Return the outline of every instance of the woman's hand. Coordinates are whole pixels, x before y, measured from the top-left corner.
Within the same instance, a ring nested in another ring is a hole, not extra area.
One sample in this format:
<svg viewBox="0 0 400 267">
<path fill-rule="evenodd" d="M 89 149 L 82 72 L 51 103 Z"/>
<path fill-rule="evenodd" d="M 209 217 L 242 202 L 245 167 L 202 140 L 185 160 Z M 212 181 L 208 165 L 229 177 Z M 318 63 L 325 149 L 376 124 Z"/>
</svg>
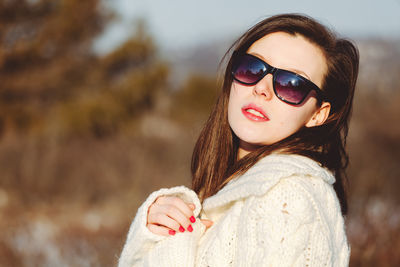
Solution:
<svg viewBox="0 0 400 267">
<path fill-rule="evenodd" d="M 177 197 L 159 196 L 148 209 L 147 222 L 147 228 L 152 232 L 156 234 L 166 236 L 173 235 L 177 232 L 183 232 L 187 231 L 192 232 L 193 230 L 191 223 L 194 223 L 196 220 L 193 213 L 195 206 L 193 203 L 186 203 L 181 199 Z M 212 221 L 206 220 L 200 220 L 208 229 L 212 225 Z"/>
</svg>

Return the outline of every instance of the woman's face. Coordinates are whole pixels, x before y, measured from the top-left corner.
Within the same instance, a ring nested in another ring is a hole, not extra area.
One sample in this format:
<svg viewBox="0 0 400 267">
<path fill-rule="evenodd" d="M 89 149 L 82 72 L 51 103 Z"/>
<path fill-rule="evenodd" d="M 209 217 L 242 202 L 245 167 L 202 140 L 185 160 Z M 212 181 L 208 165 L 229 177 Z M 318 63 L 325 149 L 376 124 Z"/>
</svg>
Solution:
<svg viewBox="0 0 400 267">
<path fill-rule="evenodd" d="M 228 121 L 233 131 L 240 140 L 239 151 L 239 158 L 263 145 L 269 145 L 277 142 L 291 135 L 304 126 L 310 127 L 322 124 L 328 115 L 330 107 L 329 103 L 324 103 L 321 107 L 317 106 L 316 91 L 311 91 L 305 100 L 299 106 L 290 105 L 282 101 L 273 93 L 272 74 L 268 74 L 256 84 L 251 86 L 241 84 L 234 81 L 231 87 L 228 108 Z M 321 88 L 322 82 L 327 69 L 325 57 L 319 48 L 300 35 L 291 35 L 282 32 L 278 32 L 267 35 L 253 43 L 247 52 L 261 59 L 272 66 L 297 73 L 311 81 Z"/>
</svg>

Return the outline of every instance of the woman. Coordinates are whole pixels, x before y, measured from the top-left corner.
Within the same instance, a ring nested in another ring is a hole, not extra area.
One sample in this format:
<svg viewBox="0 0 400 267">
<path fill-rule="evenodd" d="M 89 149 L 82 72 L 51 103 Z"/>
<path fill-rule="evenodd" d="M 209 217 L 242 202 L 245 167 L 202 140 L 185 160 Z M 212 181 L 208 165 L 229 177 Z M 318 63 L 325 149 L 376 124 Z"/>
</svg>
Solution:
<svg viewBox="0 0 400 267">
<path fill-rule="evenodd" d="M 343 216 L 347 211 L 344 171 L 348 160 L 345 148 L 348 126 L 358 69 L 358 51 L 349 41 L 338 38 L 326 28 L 311 18 L 295 14 L 284 14 L 267 18 L 250 29 L 238 39 L 227 53 L 228 60 L 221 93 L 195 147 L 192 160 L 193 190 L 181 186 L 157 191 L 151 194 L 139 209 L 133 222 L 119 262 L 119 266 L 339 266 L 347 266 L 350 252 L 345 233 Z"/>
</svg>

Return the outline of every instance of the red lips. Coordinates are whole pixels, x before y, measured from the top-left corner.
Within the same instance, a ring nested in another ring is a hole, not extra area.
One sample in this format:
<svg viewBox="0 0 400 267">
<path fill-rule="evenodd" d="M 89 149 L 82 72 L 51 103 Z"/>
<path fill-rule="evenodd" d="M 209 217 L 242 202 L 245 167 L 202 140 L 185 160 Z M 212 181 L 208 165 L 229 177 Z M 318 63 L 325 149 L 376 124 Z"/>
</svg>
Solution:
<svg viewBox="0 0 400 267">
<path fill-rule="evenodd" d="M 252 121 L 258 122 L 262 122 L 269 121 L 269 119 L 262 108 L 252 103 L 242 107 L 242 112 L 246 118 L 247 118 Z"/>
</svg>

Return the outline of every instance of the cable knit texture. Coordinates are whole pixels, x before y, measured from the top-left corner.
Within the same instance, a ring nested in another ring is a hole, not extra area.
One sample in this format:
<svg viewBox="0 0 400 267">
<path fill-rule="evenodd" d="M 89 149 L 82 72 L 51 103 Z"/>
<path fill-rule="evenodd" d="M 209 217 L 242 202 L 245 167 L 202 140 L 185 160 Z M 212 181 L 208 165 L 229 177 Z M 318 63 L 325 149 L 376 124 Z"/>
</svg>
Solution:
<svg viewBox="0 0 400 267">
<path fill-rule="evenodd" d="M 188 266 L 211 267 L 240 266 L 348 266 L 350 252 L 345 233 L 344 222 L 337 197 L 332 186 L 335 180 L 332 174 L 318 163 L 306 157 L 294 155 L 273 154 L 262 159 L 244 174 L 232 180 L 216 194 L 206 199 L 202 206 L 195 192 L 183 186 L 159 190 L 151 194 L 139 209 L 129 231 L 128 236 L 119 261 L 119 267 L 142 266 Z M 177 233 L 173 236 L 165 237 L 151 233 L 146 226 L 148 208 L 158 196 L 171 195 L 180 197 L 186 202 L 193 202 L 196 207 L 194 213 L 197 219 L 193 226 L 193 232 Z M 213 226 L 206 230 L 199 218 L 213 220 Z"/>
</svg>

